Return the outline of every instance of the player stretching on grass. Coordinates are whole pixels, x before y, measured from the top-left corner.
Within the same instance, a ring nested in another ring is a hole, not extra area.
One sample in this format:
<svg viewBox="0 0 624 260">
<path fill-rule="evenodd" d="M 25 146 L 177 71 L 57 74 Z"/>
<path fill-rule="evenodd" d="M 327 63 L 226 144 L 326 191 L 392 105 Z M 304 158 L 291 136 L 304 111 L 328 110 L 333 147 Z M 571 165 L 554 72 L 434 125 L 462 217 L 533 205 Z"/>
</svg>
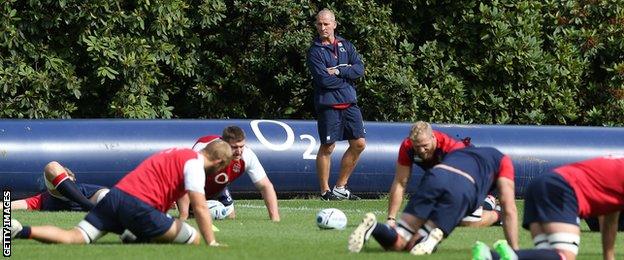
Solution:
<svg viewBox="0 0 624 260">
<path fill-rule="evenodd" d="M 11 210 L 30 210 L 53 211 L 88 211 L 107 194 L 109 190 L 103 186 L 88 184 L 76 183 L 75 175 L 71 171 L 55 161 L 51 161 L 45 166 L 43 175 L 46 183 L 47 191 L 28 198 L 11 202 Z"/>
<path fill-rule="evenodd" d="M 52 226 L 23 226 L 13 218 L 10 226 L 12 238 L 33 239 L 43 242 L 73 244 L 86 244 L 94 242 L 109 232 L 120 233 L 127 229 L 137 237 L 137 242 L 184 243 L 200 244 L 200 238 L 196 230 L 188 224 L 169 216 L 165 213 L 174 202 L 188 192 L 200 232 L 207 245 L 218 246 L 211 227 L 212 222 L 204 194 L 205 179 L 230 162 L 232 155 L 229 145 L 222 141 L 216 141 L 211 143 L 198 153 L 190 149 L 178 149 L 174 148 L 162 151 L 149 157 L 134 170 L 121 179 L 110 191 L 86 216 L 75 228 L 67 230 Z"/>
<path fill-rule="evenodd" d="M 532 181 L 527 190 L 525 200 L 523 227 L 530 231 L 536 249 L 514 251 L 503 241 L 499 241 L 494 244 L 495 251 L 491 251 L 483 242 L 477 242 L 473 248 L 473 259 L 528 259 L 557 260 L 561 259 L 574 260 L 578 254 L 580 239 L 579 217 L 583 218 L 599 216 L 600 227 L 602 238 L 603 259 L 615 259 L 614 247 L 618 226 L 618 219 L 620 211 L 624 209 L 624 157 L 607 156 L 569 164 L 556 168 L 550 172 L 541 175 Z"/>
<path fill-rule="evenodd" d="M 387 223 L 392 226 L 396 226 L 396 216 L 402 202 L 406 187 L 412 172 L 412 165 L 416 165 L 420 167 L 425 171 L 430 169 L 441 161 L 446 154 L 454 150 L 461 149 L 471 145 L 469 140 L 461 141 L 455 140 L 444 133 L 439 131 L 433 130 L 430 124 L 422 121 L 418 121 L 412 125 L 409 135 L 401 144 L 397 161 L 395 176 L 389 193 L 388 212 Z M 495 210 L 496 202 L 494 196 L 487 196 L 482 206 L 477 209 L 464 218 L 461 223 L 462 226 L 481 227 L 490 226 L 500 220 L 500 213 Z"/>
<path fill-rule="evenodd" d="M 199 151 L 209 143 L 215 140 L 222 140 L 228 143 L 232 150 L 233 156 L 231 163 L 224 168 L 219 170 L 217 175 L 206 179 L 206 197 L 212 199 L 220 201 L 228 210 L 229 213 L 228 218 L 235 218 L 234 201 L 228 189 L 228 185 L 246 173 L 251 179 L 255 186 L 260 192 L 264 200 L 270 219 L 275 222 L 279 222 L 280 218 L 276 193 L 273 185 L 255 153 L 250 148 L 245 145 L 246 141 L 245 133 L 240 127 L 234 126 L 228 126 L 223 131 L 222 136 L 214 135 L 205 136 L 198 139 L 192 148 Z M 188 207 L 183 205 L 180 208 L 180 213 L 183 218 L 188 215 Z"/>
<path fill-rule="evenodd" d="M 385 224 L 378 223 L 374 214 L 368 212 L 362 221 L 349 237 L 348 248 L 351 252 L 360 252 L 363 246 L 371 235 L 387 250 L 401 251 L 406 250 L 415 255 L 431 254 L 442 239 L 449 235 L 467 213 L 472 212 L 478 208 L 487 194 L 497 188 L 500 194 L 501 204 L 503 211 L 503 227 L 506 238 L 513 247 L 518 249 L 517 228 L 517 212 L 515 203 L 514 180 L 514 172 L 511 159 L 494 148 L 486 147 L 467 147 L 449 153 L 440 163 L 426 172 L 418 188 L 407 204 L 396 227 Z"/>
</svg>

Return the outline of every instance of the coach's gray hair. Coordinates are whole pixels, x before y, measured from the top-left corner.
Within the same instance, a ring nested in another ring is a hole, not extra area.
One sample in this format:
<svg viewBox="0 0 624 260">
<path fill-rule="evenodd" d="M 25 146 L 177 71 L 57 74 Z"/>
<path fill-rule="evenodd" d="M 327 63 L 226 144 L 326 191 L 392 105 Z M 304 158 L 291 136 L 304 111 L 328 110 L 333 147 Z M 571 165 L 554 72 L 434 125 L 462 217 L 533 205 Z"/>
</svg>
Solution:
<svg viewBox="0 0 624 260">
<path fill-rule="evenodd" d="M 316 17 L 317 21 L 320 15 L 321 17 L 321 14 L 328 14 L 334 22 L 336 21 L 335 16 L 335 14 L 330 9 L 326 8 L 323 9 L 317 13 Z"/>
</svg>

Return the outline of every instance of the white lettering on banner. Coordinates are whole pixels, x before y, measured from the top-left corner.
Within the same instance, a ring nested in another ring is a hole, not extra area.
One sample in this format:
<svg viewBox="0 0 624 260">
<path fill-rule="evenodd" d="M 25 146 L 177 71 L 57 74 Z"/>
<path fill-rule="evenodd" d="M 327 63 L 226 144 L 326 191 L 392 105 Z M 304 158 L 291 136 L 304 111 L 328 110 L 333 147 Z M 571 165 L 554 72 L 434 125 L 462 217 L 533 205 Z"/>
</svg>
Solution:
<svg viewBox="0 0 624 260">
<path fill-rule="evenodd" d="M 310 141 L 310 144 L 309 144 L 307 149 L 304 151 L 303 155 L 303 159 L 306 159 L 315 160 L 317 155 L 312 153 L 314 149 L 316 146 L 316 141 L 314 137 L 310 135 L 306 134 L 303 135 L 300 135 L 300 139 L 303 140 L 307 139 L 308 140 Z"/>
<path fill-rule="evenodd" d="M 273 120 L 254 120 L 250 122 L 250 124 L 252 129 L 254 133 L 257 137 L 260 142 L 261 143 L 269 148 L 269 149 L 277 151 L 283 151 L 287 150 L 293 146 L 294 140 L 294 133 L 292 129 L 286 124 L 282 122 Z M 259 128 L 259 123 L 273 123 L 281 126 L 286 132 L 286 140 L 283 144 L 276 145 L 268 141 L 261 132 Z"/>
<path fill-rule="evenodd" d="M 294 132 L 292 128 L 286 123 L 274 120 L 251 120 L 250 125 L 259 142 L 268 148 L 275 151 L 284 151 L 292 148 L 294 141 Z M 271 123 L 276 124 L 282 127 L 286 132 L 286 140 L 281 144 L 275 144 L 266 139 L 262 133 L 259 127 L 259 123 Z M 301 140 L 309 140 L 310 143 L 302 155 L 302 159 L 312 160 L 316 159 L 316 154 L 313 154 L 314 149 L 316 146 L 316 141 L 314 137 L 308 134 L 299 135 Z"/>
</svg>

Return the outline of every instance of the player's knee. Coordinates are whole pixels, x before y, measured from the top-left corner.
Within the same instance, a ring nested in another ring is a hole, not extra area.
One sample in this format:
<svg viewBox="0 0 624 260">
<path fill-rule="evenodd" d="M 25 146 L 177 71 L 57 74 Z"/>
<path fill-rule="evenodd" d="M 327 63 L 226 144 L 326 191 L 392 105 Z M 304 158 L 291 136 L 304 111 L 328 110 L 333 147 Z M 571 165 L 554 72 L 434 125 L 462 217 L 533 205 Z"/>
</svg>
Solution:
<svg viewBox="0 0 624 260">
<path fill-rule="evenodd" d="M 65 170 L 61 164 L 55 161 L 50 161 L 44 168 L 44 175 L 46 179 L 51 180 L 58 176 L 60 174 L 65 172 Z"/>
<path fill-rule="evenodd" d="M 109 192 L 111 190 L 104 188 L 106 189 L 101 189 L 96 193 L 95 204 L 99 203 Z"/>
<path fill-rule="evenodd" d="M 358 139 L 350 145 L 351 147 L 352 148 L 358 152 L 362 152 L 366 147 L 366 143 L 364 138 L 359 138 L 361 139 Z"/>
<path fill-rule="evenodd" d="M 330 143 L 332 144 L 321 144 L 318 153 L 321 155 L 329 155 L 332 153 L 333 153 L 335 147 L 335 143 Z"/>
<path fill-rule="evenodd" d="M 79 231 L 75 234 L 79 234 L 72 239 L 74 239 L 79 242 L 88 244 L 94 242 L 106 234 L 106 232 L 100 230 L 87 221 L 83 220 L 76 226 L 75 230 Z"/>
<path fill-rule="evenodd" d="M 578 253 L 580 241 L 580 237 L 578 234 L 563 232 L 559 232 L 548 235 L 548 240 L 550 247 L 559 251 L 571 253 L 576 256 Z"/>
<path fill-rule="evenodd" d="M 482 219 L 484 211 L 483 212 L 483 207 L 479 207 L 478 209 L 464 217 L 460 223 L 461 226 L 470 227 L 479 227 L 481 224 Z"/>
<path fill-rule="evenodd" d="M 199 239 L 198 232 L 193 227 L 186 223 L 182 223 L 181 227 L 173 241 L 173 243 L 184 244 L 199 244 Z"/>
</svg>

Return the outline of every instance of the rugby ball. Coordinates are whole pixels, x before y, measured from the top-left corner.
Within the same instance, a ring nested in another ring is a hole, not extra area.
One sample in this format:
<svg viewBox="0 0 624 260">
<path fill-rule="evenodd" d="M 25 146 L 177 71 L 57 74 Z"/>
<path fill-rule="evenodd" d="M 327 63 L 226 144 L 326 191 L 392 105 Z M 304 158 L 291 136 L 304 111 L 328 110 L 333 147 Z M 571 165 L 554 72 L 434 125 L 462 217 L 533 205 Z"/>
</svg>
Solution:
<svg viewBox="0 0 624 260">
<path fill-rule="evenodd" d="M 207 200 L 207 205 L 213 219 L 219 220 L 224 219 L 233 212 L 233 205 L 231 205 L 227 207 L 223 205 L 220 201 L 214 200 Z"/>
<path fill-rule="evenodd" d="M 317 226 L 322 229 L 335 229 L 342 230 L 346 228 L 347 222 L 347 218 L 345 214 L 341 210 L 334 208 L 326 208 L 328 209 L 323 209 L 317 213 L 316 220 Z"/>
</svg>

